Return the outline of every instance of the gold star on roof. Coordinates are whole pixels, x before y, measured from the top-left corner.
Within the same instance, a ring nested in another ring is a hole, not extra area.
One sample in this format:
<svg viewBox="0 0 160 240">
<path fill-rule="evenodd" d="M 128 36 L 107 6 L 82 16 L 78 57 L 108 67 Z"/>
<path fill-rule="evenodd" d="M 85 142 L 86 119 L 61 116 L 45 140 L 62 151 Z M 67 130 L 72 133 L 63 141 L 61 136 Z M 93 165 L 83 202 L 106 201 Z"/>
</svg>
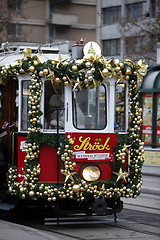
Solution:
<svg viewBox="0 0 160 240">
<path fill-rule="evenodd" d="M 63 66 L 63 62 L 64 62 L 68 59 L 62 59 L 61 55 L 59 53 L 59 57 L 52 60 L 57 64 L 57 68 L 61 63 Z"/>
<path fill-rule="evenodd" d="M 112 172 L 118 176 L 116 182 L 117 182 L 121 179 L 122 179 L 126 182 L 127 182 L 126 178 L 128 177 L 128 173 L 124 171 L 123 173 L 122 168 L 120 168 L 119 173 L 114 172 Z"/>
</svg>

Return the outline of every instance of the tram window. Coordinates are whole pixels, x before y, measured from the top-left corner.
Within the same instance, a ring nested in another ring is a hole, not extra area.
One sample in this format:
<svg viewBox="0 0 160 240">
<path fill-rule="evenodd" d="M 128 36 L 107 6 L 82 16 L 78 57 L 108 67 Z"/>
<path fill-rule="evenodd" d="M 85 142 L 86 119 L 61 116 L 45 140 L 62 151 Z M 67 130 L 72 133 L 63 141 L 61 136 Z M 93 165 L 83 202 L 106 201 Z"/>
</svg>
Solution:
<svg viewBox="0 0 160 240">
<path fill-rule="evenodd" d="M 59 127 L 60 129 L 64 129 L 64 119 L 65 121 L 64 113 L 65 115 L 64 108 L 64 89 L 63 85 L 59 84 L 53 86 L 51 82 L 52 81 L 46 80 L 44 86 L 44 130 L 51 129 L 56 129 L 57 127 L 57 112 L 58 110 L 59 118 Z"/>
<path fill-rule="evenodd" d="M 29 85 L 31 85 L 31 81 L 27 80 L 26 81 L 22 81 L 22 99 L 21 103 L 22 101 L 21 112 L 21 130 L 27 131 L 26 130 L 28 129 L 29 125 L 28 117 L 27 119 L 29 109 L 28 102 L 30 94 Z"/>
<path fill-rule="evenodd" d="M 76 128 L 81 129 L 102 129 L 106 127 L 107 118 L 106 115 L 106 89 L 104 85 L 100 85 L 100 86 L 93 89 L 85 88 L 81 90 L 74 90 L 73 93 L 73 123 Z"/>
<path fill-rule="evenodd" d="M 117 131 L 125 131 L 126 129 L 126 118 L 125 114 L 126 110 L 126 93 L 126 84 L 116 84 L 115 89 L 115 115 L 114 130 Z"/>
</svg>

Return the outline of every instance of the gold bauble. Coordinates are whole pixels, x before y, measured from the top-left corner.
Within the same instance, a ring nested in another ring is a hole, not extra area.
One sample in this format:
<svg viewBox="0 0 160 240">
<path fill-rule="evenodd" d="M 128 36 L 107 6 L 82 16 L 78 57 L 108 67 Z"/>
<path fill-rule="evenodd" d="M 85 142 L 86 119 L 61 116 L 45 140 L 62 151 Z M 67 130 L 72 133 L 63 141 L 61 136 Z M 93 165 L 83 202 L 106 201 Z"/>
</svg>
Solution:
<svg viewBox="0 0 160 240">
<path fill-rule="evenodd" d="M 77 184 L 73 185 L 73 192 L 75 193 L 79 192 L 80 188 L 81 187 Z"/>
<path fill-rule="evenodd" d="M 43 72 L 44 75 L 47 75 L 48 73 L 48 69 L 44 69 Z"/>
<path fill-rule="evenodd" d="M 103 76 L 106 77 L 108 76 L 108 69 L 104 68 L 102 72 Z"/>
<path fill-rule="evenodd" d="M 120 67 L 116 67 L 115 70 L 117 72 L 118 72 L 122 69 Z"/>
<path fill-rule="evenodd" d="M 43 77 L 44 76 L 43 71 L 40 71 L 39 74 L 39 76 Z"/>
<path fill-rule="evenodd" d="M 30 72 L 34 72 L 35 69 L 34 66 L 30 66 L 29 69 Z"/>
<path fill-rule="evenodd" d="M 60 82 L 61 82 L 60 78 L 57 77 L 55 80 L 55 82 L 59 83 Z"/>
<path fill-rule="evenodd" d="M 92 81 L 93 79 L 93 77 L 92 76 L 88 76 L 88 81 Z"/>
<path fill-rule="evenodd" d="M 88 66 L 88 69 L 91 65 L 91 63 L 90 62 L 86 62 L 85 64 L 87 68 Z"/>
<path fill-rule="evenodd" d="M 25 199 L 26 198 L 25 194 L 22 194 L 22 199 Z"/>
<path fill-rule="evenodd" d="M 38 65 L 38 61 L 34 60 L 33 64 L 34 62 L 34 66 L 37 66 Z"/>
<path fill-rule="evenodd" d="M 22 186 L 20 189 L 20 192 L 23 192 L 24 190 L 24 188 Z"/>
<path fill-rule="evenodd" d="M 72 71 L 77 71 L 78 67 L 75 65 L 72 66 Z"/>
<path fill-rule="evenodd" d="M 68 80 L 67 79 L 67 77 L 65 76 L 61 79 L 64 81 Z"/>
<path fill-rule="evenodd" d="M 119 59 L 115 59 L 114 62 L 115 66 L 119 66 L 120 64 L 120 63 Z"/>
<path fill-rule="evenodd" d="M 126 75 L 130 75 L 131 73 L 131 69 L 129 68 L 128 67 L 125 73 Z"/>
<path fill-rule="evenodd" d="M 69 84 L 68 80 L 67 82 L 66 80 L 64 83 L 65 86 L 68 86 Z"/>
<path fill-rule="evenodd" d="M 30 197 L 33 197 L 35 195 L 34 191 L 30 191 L 29 194 Z"/>
<path fill-rule="evenodd" d="M 127 75 L 125 78 L 127 81 L 131 78 Z"/>
</svg>

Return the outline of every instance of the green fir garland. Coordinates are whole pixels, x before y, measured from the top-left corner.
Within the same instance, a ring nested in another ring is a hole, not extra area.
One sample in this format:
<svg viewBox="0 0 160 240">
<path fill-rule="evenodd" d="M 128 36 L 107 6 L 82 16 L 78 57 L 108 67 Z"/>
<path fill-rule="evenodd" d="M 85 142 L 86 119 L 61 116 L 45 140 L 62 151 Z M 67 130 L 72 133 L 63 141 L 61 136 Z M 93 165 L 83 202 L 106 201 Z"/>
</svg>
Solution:
<svg viewBox="0 0 160 240">
<path fill-rule="evenodd" d="M 11 165 L 8 172 L 8 188 L 10 193 L 24 199 L 30 198 L 34 200 L 41 198 L 49 201 L 56 201 L 57 198 L 62 199 L 66 198 L 75 200 L 82 203 L 92 201 L 97 196 L 103 194 L 105 198 L 114 199 L 121 197 L 137 197 L 140 193 L 142 182 L 142 167 L 144 160 L 142 155 L 144 151 L 143 148 L 143 143 L 140 139 L 141 123 L 142 122 L 141 115 L 142 110 L 139 106 L 138 97 L 138 90 L 147 69 L 147 66 L 141 59 L 136 66 L 132 61 L 128 60 L 121 61 L 117 59 L 113 59 L 107 60 L 103 57 L 100 58 L 93 54 L 90 58 L 85 58 L 78 60 L 62 60 L 61 56 L 57 59 L 49 60 L 46 62 L 42 61 L 40 57 L 31 55 L 31 50 L 27 48 L 24 52 L 24 58 L 0 68 L 1 77 L 1 81 L 4 85 L 9 77 L 15 79 L 28 73 L 31 78 L 30 90 L 31 94 L 28 104 L 30 109 L 28 113 L 28 117 L 30 124 L 28 131 L 27 139 L 24 148 L 27 154 L 25 160 L 25 167 L 24 171 L 25 181 L 19 183 L 17 180 L 17 168 Z M 72 161 L 72 147 L 66 138 L 60 139 L 61 144 L 57 153 L 60 157 L 62 162 L 62 166 L 61 173 L 64 174 L 64 186 L 57 187 L 56 185 L 38 182 L 38 177 L 40 173 L 40 165 L 38 161 L 39 150 L 40 146 L 47 144 L 55 148 L 57 142 L 56 137 L 50 137 L 43 134 L 40 131 L 42 127 L 41 122 L 41 115 L 43 114 L 40 109 L 40 104 L 42 93 L 41 87 L 43 83 L 42 80 L 43 77 L 50 78 L 53 85 L 55 84 L 62 83 L 66 86 L 71 84 L 73 89 L 77 88 L 79 89 L 88 87 L 93 89 L 109 78 L 116 77 L 118 82 L 123 82 L 128 81 L 129 87 L 129 99 L 130 121 L 127 135 L 118 135 L 118 145 L 114 149 L 115 151 L 113 167 L 113 173 L 111 179 L 104 181 L 97 181 L 88 183 L 78 177 L 77 173 L 73 171 L 76 163 Z M 130 157 L 129 168 L 129 173 L 125 172 L 125 158 Z"/>
</svg>

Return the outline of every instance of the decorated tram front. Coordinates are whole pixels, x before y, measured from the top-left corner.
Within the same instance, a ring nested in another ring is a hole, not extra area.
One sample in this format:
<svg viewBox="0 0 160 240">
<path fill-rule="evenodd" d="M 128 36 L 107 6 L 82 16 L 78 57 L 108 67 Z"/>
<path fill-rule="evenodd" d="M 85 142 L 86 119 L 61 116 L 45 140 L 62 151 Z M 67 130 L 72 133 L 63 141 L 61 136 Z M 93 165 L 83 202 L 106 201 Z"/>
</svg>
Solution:
<svg viewBox="0 0 160 240">
<path fill-rule="evenodd" d="M 109 214 L 120 212 L 123 207 L 121 197 L 136 198 L 140 193 L 142 183 L 143 147 L 143 143 L 140 138 L 140 134 L 142 121 L 141 116 L 142 110 L 139 105 L 138 96 L 138 90 L 141 84 L 143 76 L 146 72 L 147 66 L 141 59 L 136 65 L 130 60 L 121 61 L 117 59 L 107 60 L 101 56 L 100 50 L 96 43 L 88 42 L 85 48 L 83 59 L 62 59 L 60 55 L 56 58 L 44 62 L 37 56 L 32 56 L 30 49 L 24 51 L 25 56 L 13 64 L 9 64 L 1 68 L 1 75 L 8 75 L 18 79 L 19 89 L 18 132 L 12 132 L 12 138 L 14 149 L 8 174 L 8 189 L 10 194 L 17 196 L 25 201 L 29 200 L 42 201 L 54 206 L 59 202 L 59 206 L 65 210 L 78 210 L 86 213 Z"/>
</svg>

